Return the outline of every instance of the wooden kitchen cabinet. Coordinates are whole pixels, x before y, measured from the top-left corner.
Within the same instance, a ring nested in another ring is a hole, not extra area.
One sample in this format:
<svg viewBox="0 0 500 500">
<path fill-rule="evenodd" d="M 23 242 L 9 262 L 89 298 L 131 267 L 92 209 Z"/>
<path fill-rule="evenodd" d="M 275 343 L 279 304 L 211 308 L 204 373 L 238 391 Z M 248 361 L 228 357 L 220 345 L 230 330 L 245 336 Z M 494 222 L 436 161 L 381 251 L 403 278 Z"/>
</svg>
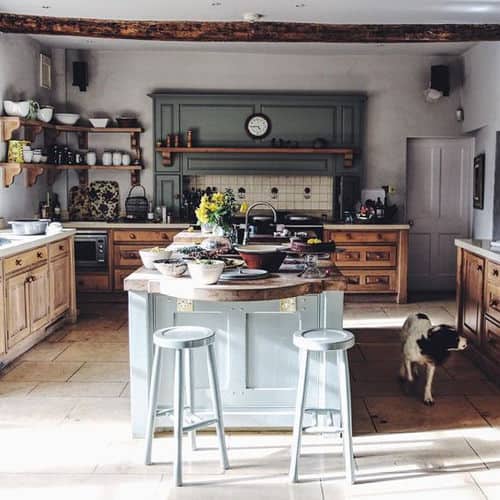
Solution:
<svg viewBox="0 0 500 500">
<path fill-rule="evenodd" d="M 332 255 L 332 261 L 347 278 L 347 294 L 358 295 L 369 295 L 371 299 L 375 294 L 386 298 L 391 295 L 399 303 L 405 303 L 407 299 L 407 283 L 408 229 L 398 229 L 398 230 L 365 227 L 353 229 L 325 229 L 324 241 L 334 241 L 340 251 Z"/>
<path fill-rule="evenodd" d="M 18 342 L 26 337 L 30 334 L 29 291 L 27 280 L 30 274 L 26 272 L 6 279 L 5 289 L 6 288 L 5 294 L 6 298 L 5 305 L 5 309 L 7 320 L 7 347 L 10 349 Z"/>
<path fill-rule="evenodd" d="M 71 293 L 71 276 L 70 259 L 68 254 L 63 254 L 50 261 L 50 319 L 52 320 L 57 318 L 69 309 Z"/>
<path fill-rule="evenodd" d="M 6 353 L 7 343 L 5 321 L 5 296 L 4 281 L 2 267 L 0 264 L 0 357 Z"/>
</svg>

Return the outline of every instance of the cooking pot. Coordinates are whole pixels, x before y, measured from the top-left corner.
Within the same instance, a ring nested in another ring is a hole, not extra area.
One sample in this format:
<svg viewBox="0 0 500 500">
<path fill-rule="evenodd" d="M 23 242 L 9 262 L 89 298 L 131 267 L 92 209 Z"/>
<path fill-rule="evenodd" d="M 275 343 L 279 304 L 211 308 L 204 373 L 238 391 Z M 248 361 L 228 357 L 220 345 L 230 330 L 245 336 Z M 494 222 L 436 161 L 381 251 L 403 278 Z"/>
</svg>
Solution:
<svg viewBox="0 0 500 500">
<path fill-rule="evenodd" d="M 45 219 L 18 219 L 20 220 L 9 221 L 8 223 L 12 226 L 12 230 L 15 235 L 34 235 L 45 234 L 45 233 L 49 220 Z"/>
</svg>

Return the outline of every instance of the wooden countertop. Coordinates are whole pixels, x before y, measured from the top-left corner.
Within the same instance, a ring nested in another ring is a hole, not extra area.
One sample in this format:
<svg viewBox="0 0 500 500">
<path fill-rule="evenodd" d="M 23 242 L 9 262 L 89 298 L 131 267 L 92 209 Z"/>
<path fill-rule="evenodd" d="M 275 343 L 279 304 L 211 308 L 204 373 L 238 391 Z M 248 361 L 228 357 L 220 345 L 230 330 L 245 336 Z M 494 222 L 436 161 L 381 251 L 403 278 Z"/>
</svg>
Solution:
<svg viewBox="0 0 500 500">
<path fill-rule="evenodd" d="M 325 291 L 344 291 L 346 287 L 346 280 L 340 273 L 330 277 L 319 279 L 306 279 L 298 277 L 296 272 L 287 272 L 273 273 L 271 277 L 266 279 L 244 282 L 238 282 L 210 285 L 194 285 L 190 277 L 168 278 L 161 275 L 158 271 L 140 268 L 125 279 L 123 288 L 127 291 L 139 291 L 151 293 L 162 293 L 176 298 L 192 300 L 202 300 L 215 302 L 236 301 L 253 301 L 283 299 L 311 294 L 319 294 Z"/>
<path fill-rule="evenodd" d="M 114 222 L 109 223 L 105 221 L 67 221 L 69 222 L 63 222 L 63 228 L 82 229 L 128 229 L 132 230 L 137 229 L 160 230 L 175 229 L 183 230 L 188 228 L 191 225 L 187 223 L 172 223 L 168 224 L 158 223 L 146 223 L 148 222 L 140 223 L 123 223 L 119 222 L 113 223 Z"/>
<path fill-rule="evenodd" d="M 393 230 L 407 230 L 411 227 L 407 224 L 345 224 L 327 223 L 322 225 L 325 230 L 332 230 L 355 231 L 370 231 Z"/>
<path fill-rule="evenodd" d="M 493 261 L 500 264 L 500 248 L 495 248 L 491 247 L 491 240 L 487 239 L 455 239 L 455 246 L 456 246 L 465 250 Z"/>
</svg>

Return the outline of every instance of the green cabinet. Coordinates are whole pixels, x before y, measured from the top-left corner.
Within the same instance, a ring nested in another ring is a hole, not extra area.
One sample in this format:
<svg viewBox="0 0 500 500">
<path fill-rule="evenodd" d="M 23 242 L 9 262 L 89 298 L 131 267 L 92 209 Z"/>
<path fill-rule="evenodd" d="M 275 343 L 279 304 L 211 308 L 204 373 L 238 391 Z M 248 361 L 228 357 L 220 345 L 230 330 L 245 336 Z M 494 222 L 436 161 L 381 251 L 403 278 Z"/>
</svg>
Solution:
<svg viewBox="0 0 500 500">
<path fill-rule="evenodd" d="M 181 193 L 181 184 L 179 175 L 157 175 L 155 180 L 156 190 L 156 206 L 166 206 L 168 211 L 175 215 L 180 215 Z"/>
</svg>

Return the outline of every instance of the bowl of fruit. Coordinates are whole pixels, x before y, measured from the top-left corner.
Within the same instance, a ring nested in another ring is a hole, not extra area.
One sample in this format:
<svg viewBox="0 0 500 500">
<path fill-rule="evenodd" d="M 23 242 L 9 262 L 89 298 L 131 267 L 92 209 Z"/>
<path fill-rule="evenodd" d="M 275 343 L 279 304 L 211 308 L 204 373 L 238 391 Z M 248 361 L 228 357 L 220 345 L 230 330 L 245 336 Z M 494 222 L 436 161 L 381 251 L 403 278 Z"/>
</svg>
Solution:
<svg viewBox="0 0 500 500">
<path fill-rule="evenodd" d="M 291 240 L 290 249 L 291 251 L 299 253 L 333 253 L 335 250 L 335 243 L 332 241 L 328 242 L 324 242 L 317 238 L 310 238 L 306 240 L 297 239 Z"/>
</svg>

